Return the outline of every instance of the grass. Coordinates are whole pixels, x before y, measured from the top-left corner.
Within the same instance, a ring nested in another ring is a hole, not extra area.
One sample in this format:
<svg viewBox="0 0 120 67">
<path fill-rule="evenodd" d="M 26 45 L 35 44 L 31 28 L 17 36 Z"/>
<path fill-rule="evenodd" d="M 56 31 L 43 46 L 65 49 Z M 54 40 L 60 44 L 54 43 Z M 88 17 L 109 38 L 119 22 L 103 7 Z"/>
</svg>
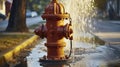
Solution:
<svg viewBox="0 0 120 67">
<path fill-rule="evenodd" d="M 14 35 L 10 34 L 0 34 L 0 53 L 9 49 L 13 48 L 18 45 L 22 42 L 31 37 L 33 35 L 21 34 L 12 34 Z"/>
<path fill-rule="evenodd" d="M 13 34 L 13 33 L 12 34 L 11 33 L 10 34 L 8 33 L 8 34 L 3 34 L 3 33 L 0 33 L 0 53 L 4 53 L 4 52 L 7 52 L 8 50 L 13 48 L 32 36 L 31 34 L 33 34 L 33 32 L 31 32 L 29 34 L 22 34 L 22 33 L 19 33 L 19 34 Z M 45 21 L 41 21 L 41 22 L 39 22 L 38 24 L 34 24 L 34 25 L 32 25 L 29 27 L 29 29 L 34 29 L 39 26 L 40 24 L 44 24 L 45 23 Z M 29 35 L 30 34 L 30 35 Z"/>
</svg>

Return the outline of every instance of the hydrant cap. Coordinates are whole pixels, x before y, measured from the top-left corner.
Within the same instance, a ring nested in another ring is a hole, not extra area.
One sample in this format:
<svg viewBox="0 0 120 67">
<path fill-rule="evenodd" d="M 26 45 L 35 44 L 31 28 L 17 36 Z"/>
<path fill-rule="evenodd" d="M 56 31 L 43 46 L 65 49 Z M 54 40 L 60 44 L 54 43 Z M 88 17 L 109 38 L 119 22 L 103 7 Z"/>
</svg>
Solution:
<svg viewBox="0 0 120 67">
<path fill-rule="evenodd" d="M 45 14 L 65 14 L 65 10 L 64 6 L 60 3 L 59 4 L 57 0 L 52 0 L 52 1 L 45 9 Z"/>
<path fill-rule="evenodd" d="M 52 0 L 52 2 L 58 2 L 58 0 Z"/>
</svg>

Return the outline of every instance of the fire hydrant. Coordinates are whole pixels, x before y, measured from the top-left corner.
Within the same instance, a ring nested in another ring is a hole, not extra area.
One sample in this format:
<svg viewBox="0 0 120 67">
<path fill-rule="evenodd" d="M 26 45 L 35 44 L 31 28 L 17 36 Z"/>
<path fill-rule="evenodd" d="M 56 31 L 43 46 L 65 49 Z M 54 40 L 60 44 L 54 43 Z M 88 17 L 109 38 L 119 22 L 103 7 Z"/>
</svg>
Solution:
<svg viewBox="0 0 120 67">
<path fill-rule="evenodd" d="M 65 14 L 65 9 L 63 5 L 56 0 L 52 0 L 50 4 L 45 8 L 45 13 L 43 13 L 42 17 L 45 21 L 46 19 L 46 23 L 45 25 L 41 25 L 39 28 L 35 29 L 35 34 L 39 35 L 42 39 L 43 38 L 46 37 L 47 41 L 47 43 L 45 43 L 45 45 L 47 48 L 47 54 L 46 59 L 43 60 L 64 60 L 69 58 L 65 55 L 64 51 L 64 47 L 66 46 L 66 43 L 64 39 L 66 38 L 72 40 L 73 38 L 72 34 L 73 32 L 72 27 L 71 29 L 72 24 L 70 23 L 66 23 L 66 25 L 64 21 L 65 19 L 69 20 L 68 19 L 70 20 L 70 14 L 66 13 Z"/>
</svg>

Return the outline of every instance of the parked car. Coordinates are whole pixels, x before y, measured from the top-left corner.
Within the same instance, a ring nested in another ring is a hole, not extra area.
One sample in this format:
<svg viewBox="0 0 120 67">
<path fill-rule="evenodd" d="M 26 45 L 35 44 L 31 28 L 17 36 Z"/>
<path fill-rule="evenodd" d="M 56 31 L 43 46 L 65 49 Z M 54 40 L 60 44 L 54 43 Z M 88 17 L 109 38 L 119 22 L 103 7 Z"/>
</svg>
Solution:
<svg viewBox="0 0 120 67">
<path fill-rule="evenodd" d="M 26 17 L 34 17 L 38 16 L 38 13 L 35 11 L 26 11 Z"/>
<path fill-rule="evenodd" d="M 0 20 L 5 20 L 6 18 L 6 16 L 0 13 Z"/>
</svg>

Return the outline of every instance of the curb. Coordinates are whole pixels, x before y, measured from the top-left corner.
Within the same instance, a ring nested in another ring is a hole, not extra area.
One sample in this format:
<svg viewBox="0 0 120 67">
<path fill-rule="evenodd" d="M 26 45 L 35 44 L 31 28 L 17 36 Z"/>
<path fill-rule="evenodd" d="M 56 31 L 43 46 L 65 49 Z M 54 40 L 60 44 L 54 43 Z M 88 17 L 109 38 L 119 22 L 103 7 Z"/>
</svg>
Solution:
<svg viewBox="0 0 120 67">
<path fill-rule="evenodd" d="M 6 65 L 6 63 L 13 59 L 14 54 L 17 54 L 18 53 L 23 49 L 29 45 L 30 45 L 34 42 L 39 38 L 37 35 L 35 35 L 31 37 L 16 47 L 3 55 L 3 56 L 0 57 L 0 67 L 3 66 L 1 67 L 5 67 L 2 65 Z"/>
</svg>

